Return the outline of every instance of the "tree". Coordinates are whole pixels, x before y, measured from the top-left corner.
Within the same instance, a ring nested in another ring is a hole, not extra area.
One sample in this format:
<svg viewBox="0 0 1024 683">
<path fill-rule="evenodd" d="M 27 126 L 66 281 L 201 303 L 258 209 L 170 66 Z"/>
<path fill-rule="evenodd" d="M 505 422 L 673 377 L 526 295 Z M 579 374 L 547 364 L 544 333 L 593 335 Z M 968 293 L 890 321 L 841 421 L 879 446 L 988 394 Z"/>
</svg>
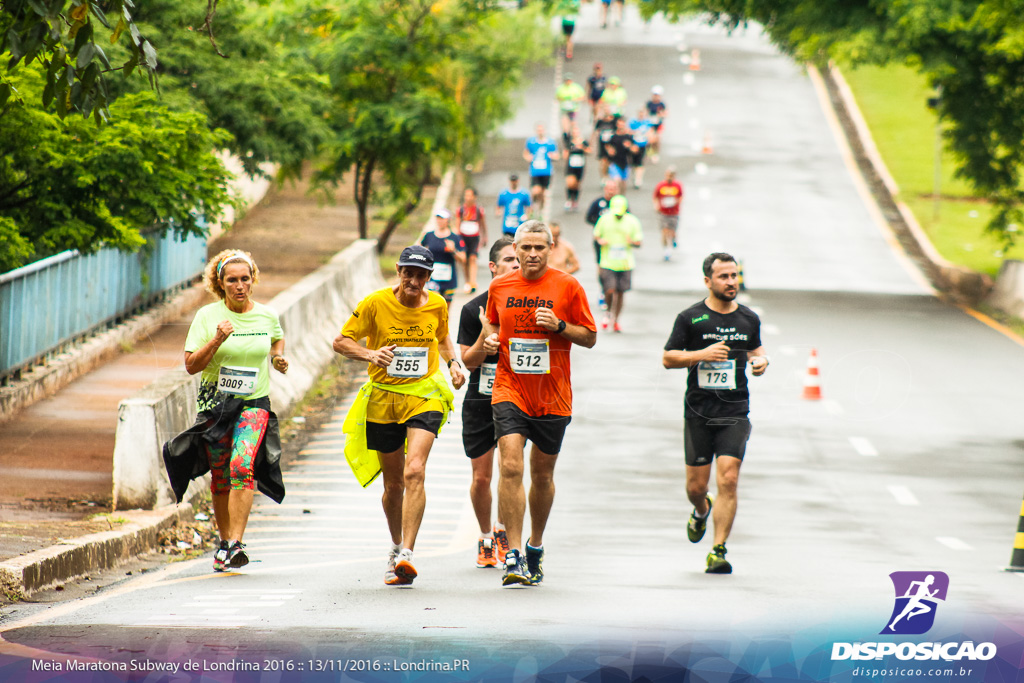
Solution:
<svg viewBox="0 0 1024 683">
<path fill-rule="evenodd" d="M 1020 20 L 1022 3 L 1004 0 L 846 0 L 824 3 L 813 0 L 649 0 L 644 9 L 649 15 L 661 10 L 671 17 L 704 11 L 712 22 L 722 22 L 731 29 L 749 20 L 761 23 L 775 44 L 796 58 L 821 65 L 831 58 L 846 64 L 905 62 L 919 69 L 936 89 L 941 89 L 938 113 L 947 125 L 944 134 L 959 164 L 957 175 L 968 181 L 978 195 L 988 198 L 996 208 L 989 227 L 1011 244 L 1017 232 L 1010 225 L 1024 222 L 1021 169 L 1024 162 L 1024 27 Z"/>
<path fill-rule="evenodd" d="M 111 121 L 101 126 L 80 117 L 61 117 L 33 106 L 45 86 L 45 75 L 30 67 L 19 72 L 12 82 L 25 96 L 25 102 L 9 102 L 0 126 L 0 272 L 20 266 L 30 259 L 72 248 L 89 253 L 105 245 L 134 251 L 144 244 L 144 231 L 161 232 L 169 227 L 180 234 L 204 234 L 203 219 L 214 220 L 229 200 L 228 174 L 213 151 L 227 143 L 227 133 L 209 128 L 203 115 L 192 112 L 177 112 L 159 104 L 155 92 L 127 94 L 110 105 Z"/>
<path fill-rule="evenodd" d="M 241 159 L 248 175 L 260 175 L 259 165 L 267 161 L 280 164 L 285 175 L 299 173 L 303 161 L 312 158 L 331 134 L 327 121 L 333 104 L 325 80 L 316 74 L 307 55 L 293 53 L 268 35 L 269 10 L 242 2 L 222 3 L 216 16 L 216 47 L 205 32 L 194 26 L 205 14 L 208 0 L 148 0 L 137 9 L 136 22 L 162 47 L 157 72 L 163 101 L 175 109 L 196 109 L 206 115 L 212 128 L 222 128 L 232 134 L 227 148 Z M 137 92 L 148 87 L 137 80 L 118 89 Z"/>
<path fill-rule="evenodd" d="M 12 95 L 17 99 L 20 93 L 11 75 L 19 66 L 37 63 L 45 77 L 45 86 L 35 95 L 44 108 L 54 103 L 57 116 L 64 117 L 69 111 L 95 115 L 98 121 L 107 114 L 108 98 L 107 79 L 112 72 L 123 70 L 130 74 L 137 66 L 151 75 L 157 66 L 156 50 L 148 38 L 137 26 L 132 15 L 135 7 L 131 0 L 3 0 L 0 4 L 0 54 L 10 54 L 6 69 L 0 72 L 0 117 L 7 110 L 3 108 Z M 117 67 L 113 66 L 101 44 L 119 43 L 123 35 L 128 56 Z"/>
<path fill-rule="evenodd" d="M 360 237 L 368 236 L 368 207 L 379 198 L 391 207 L 377 246 L 382 251 L 393 230 L 419 203 L 436 163 L 455 163 L 477 154 L 486 135 L 511 114 L 515 88 L 520 84 L 526 63 L 547 51 L 549 33 L 538 11 L 511 12 L 501 9 L 497 0 L 349 0 L 341 11 L 327 18 L 318 63 L 330 79 L 336 110 L 332 123 L 334 137 L 327 147 L 328 160 L 314 175 L 320 186 L 336 184 L 350 171 L 354 176 L 354 199 L 358 209 Z M 377 178 L 383 180 L 387 190 L 378 196 L 374 191 Z M 514 42 L 503 38 L 509 35 L 517 36 Z"/>
</svg>

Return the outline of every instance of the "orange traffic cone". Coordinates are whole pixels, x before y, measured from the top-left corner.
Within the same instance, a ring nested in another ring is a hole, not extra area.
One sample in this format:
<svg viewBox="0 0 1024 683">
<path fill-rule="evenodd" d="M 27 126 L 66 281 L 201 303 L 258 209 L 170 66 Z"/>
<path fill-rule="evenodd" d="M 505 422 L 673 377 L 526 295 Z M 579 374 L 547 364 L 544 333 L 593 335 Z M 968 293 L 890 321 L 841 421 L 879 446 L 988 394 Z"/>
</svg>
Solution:
<svg viewBox="0 0 1024 683">
<path fill-rule="evenodd" d="M 691 55 L 691 59 L 689 67 L 690 71 L 701 71 L 701 65 L 700 50 L 697 48 L 693 48 Z"/>
<path fill-rule="evenodd" d="M 819 370 L 816 349 L 812 349 L 810 355 L 808 363 L 807 373 L 804 384 L 803 393 L 803 399 L 808 400 L 820 400 L 822 396 L 819 380 Z"/>
<path fill-rule="evenodd" d="M 711 136 L 709 131 L 705 131 L 703 140 L 702 153 L 706 155 L 710 155 L 714 153 L 711 142 Z"/>
</svg>

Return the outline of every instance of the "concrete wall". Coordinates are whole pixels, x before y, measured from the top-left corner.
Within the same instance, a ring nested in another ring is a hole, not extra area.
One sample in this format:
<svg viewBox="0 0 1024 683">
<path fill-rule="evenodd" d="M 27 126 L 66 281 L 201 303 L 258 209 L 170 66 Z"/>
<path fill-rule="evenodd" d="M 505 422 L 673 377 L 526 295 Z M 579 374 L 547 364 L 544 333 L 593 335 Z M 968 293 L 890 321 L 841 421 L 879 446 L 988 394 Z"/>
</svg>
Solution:
<svg viewBox="0 0 1024 683">
<path fill-rule="evenodd" d="M 338 254 L 327 264 L 277 296 L 269 304 L 280 315 L 286 342 L 285 354 L 289 361 L 288 374 L 271 371 L 271 401 L 276 414 L 285 415 L 302 398 L 322 374 L 334 355 L 331 344 L 360 298 L 385 285 L 381 277 L 374 240 L 360 240 Z M 195 403 L 198 378 L 176 369 L 120 403 L 114 455 L 114 508 L 118 510 L 159 507 L 174 502 L 162 460 L 162 443 L 192 425 L 195 418 Z M 193 483 L 187 496 L 209 485 L 198 481 Z"/>
</svg>

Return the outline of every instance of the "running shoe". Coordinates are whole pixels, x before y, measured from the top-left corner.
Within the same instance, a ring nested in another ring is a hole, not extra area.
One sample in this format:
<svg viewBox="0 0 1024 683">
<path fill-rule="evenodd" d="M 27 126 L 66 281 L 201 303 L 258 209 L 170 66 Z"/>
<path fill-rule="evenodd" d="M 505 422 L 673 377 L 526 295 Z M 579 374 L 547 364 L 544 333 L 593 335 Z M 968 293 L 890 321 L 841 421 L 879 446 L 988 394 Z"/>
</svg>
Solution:
<svg viewBox="0 0 1024 683">
<path fill-rule="evenodd" d="M 520 554 L 518 550 L 513 549 L 509 551 L 505 558 L 502 586 L 519 585 L 531 586 L 531 581 L 528 572 L 526 563 L 524 559 Z"/>
<path fill-rule="evenodd" d="M 536 585 L 541 583 L 544 575 L 543 573 L 542 564 L 544 553 L 543 547 L 539 548 L 532 547 L 527 541 L 525 549 L 527 567 L 531 585 Z"/>
<path fill-rule="evenodd" d="M 226 570 L 229 552 L 229 546 L 228 542 L 222 540 L 217 551 L 215 552 L 213 566 L 214 571 L 222 572 Z"/>
<path fill-rule="evenodd" d="M 732 574 L 732 565 L 725 559 L 726 549 L 724 543 L 713 546 L 712 550 L 707 557 L 707 564 L 706 573 L 725 574 Z"/>
<path fill-rule="evenodd" d="M 613 326 L 613 331 L 617 333 L 621 333 L 622 329 L 618 321 L 615 321 L 614 325 Z"/>
<path fill-rule="evenodd" d="M 697 517 L 696 509 L 694 508 L 689 518 L 686 529 L 688 538 L 692 543 L 697 543 L 704 537 L 706 530 L 707 522 L 711 514 L 711 508 L 713 504 L 713 498 L 709 492 L 706 496 L 708 508 L 708 514 L 703 518 Z"/>
<path fill-rule="evenodd" d="M 602 294 L 599 299 L 599 307 L 602 311 L 606 311 L 607 309 L 607 305 L 603 296 Z"/>
<path fill-rule="evenodd" d="M 573 207 L 573 203 L 571 201 L 567 200 L 564 205 L 564 210 L 567 212 L 571 211 Z"/>
<path fill-rule="evenodd" d="M 389 553 L 388 563 L 384 579 L 386 585 L 407 585 L 411 582 L 402 577 L 398 576 L 395 571 L 397 559 L 400 551 L 393 548 Z"/>
<path fill-rule="evenodd" d="M 228 552 L 227 564 L 232 568 L 241 568 L 248 564 L 250 560 L 245 550 L 245 545 L 239 541 L 235 541 L 231 546 Z"/>
<path fill-rule="evenodd" d="M 504 558 L 510 550 L 506 532 L 504 529 L 493 528 L 494 544 L 493 546 L 495 558 Z"/>
<path fill-rule="evenodd" d="M 412 550 L 404 548 L 398 555 L 394 571 L 396 576 L 403 580 L 407 584 L 411 584 L 418 574 L 412 563 Z"/>
<path fill-rule="evenodd" d="M 497 563 L 494 553 L 493 543 L 493 539 L 487 538 L 480 538 L 478 544 L 478 557 L 476 567 L 483 568 L 495 567 Z"/>
<path fill-rule="evenodd" d="M 463 289 L 464 293 L 472 293 L 473 289 L 468 283 L 464 285 Z"/>
<path fill-rule="evenodd" d="M 602 321 L 602 330 L 607 330 L 611 321 L 609 315 L 605 315 Z"/>
</svg>

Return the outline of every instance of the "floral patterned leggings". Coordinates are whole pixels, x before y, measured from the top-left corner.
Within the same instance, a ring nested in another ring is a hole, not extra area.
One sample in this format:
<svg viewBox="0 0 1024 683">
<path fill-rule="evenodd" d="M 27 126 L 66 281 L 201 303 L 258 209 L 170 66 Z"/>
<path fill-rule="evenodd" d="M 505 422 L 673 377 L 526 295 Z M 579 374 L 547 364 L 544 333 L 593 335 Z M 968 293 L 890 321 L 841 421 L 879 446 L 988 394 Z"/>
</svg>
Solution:
<svg viewBox="0 0 1024 683">
<path fill-rule="evenodd" d="M 251 490 L 255 489 L 254 472 L 254 462 L 266 432 L 269 420 L 269 411 L 257 408 L 246 408 L 240 414 L 233 430 L 220 441 L 215 444 L 207 444 L 211 473 L 211 490 L 213 494 L 224 494 L 231 490 Z"/>
</svg>

